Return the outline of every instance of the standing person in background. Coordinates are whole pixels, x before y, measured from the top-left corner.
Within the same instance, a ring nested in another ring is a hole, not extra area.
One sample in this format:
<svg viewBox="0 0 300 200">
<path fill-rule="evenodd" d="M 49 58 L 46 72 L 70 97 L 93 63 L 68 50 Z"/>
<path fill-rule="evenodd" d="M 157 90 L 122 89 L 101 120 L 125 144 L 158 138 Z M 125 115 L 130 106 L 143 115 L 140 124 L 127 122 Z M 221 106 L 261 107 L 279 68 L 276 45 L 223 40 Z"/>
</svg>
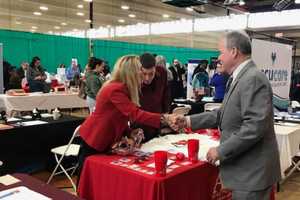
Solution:
<svg viewBox="0 0 300 200">
<path fill-rule="evenodd" d="M 3 61 L 3 78 L 4 88 L 4 92 L 8 90 L 9 90 L 9 84 L 10 76 L 10 72 L 12 69 L 12 67 L 10 63 L 4 60 Z"/>
<path fill-rule="evenodd" d="M 170 68 L 169 70 L 166 65 L 166 61 L 165 57 L 161 55 L 157 55 L 155 58 L 156 62 L 156 66 L 159 66 L 163 68 L 167 71 L 167 78 L 168 82 L 172 81 L 173 80 L 173 76 L 171 70 L 170 72 Z"/>
<path fill-rule="evenodd" d="M 142 75 L 142 82 L 140 98 L 141 109 L 149 112 L 156 113 L 169 113 L 170 103 L 171 105 L 169 88 L 168 87 L 167 72 L 164 68 L 160 66 L 156 66 L 156 62 L 155 57 L 149 53 L 145 53 L 140 56 L 140 61 L 142 65 L 141 69 Z M 159 130 L 149 126 L 139 124 L 135 124 L 134 127 L 142 128 L 144 131 L 145 140 L 143 141 L 147 141 L 158 135 Z"/>
<path fill-rule="evenodd" d="M 75 74 L 80 74 L 80 69 L 78 65 L 78 62 L 76 58 L 72 58 L 71 65 L 71 66 L 66 69 L 66 77 L 68 80 L 72 80 L 73 79 Z"/>
<path fill-rule="evenodd" d="M 214 87 L 215 92 L 213 100 L 217 103 L 221 103 L 223 100 L 225 94 L 225 90 L 227 82 L 229 77 L 226 73 L 222 67 L 221 63 L 219 62 L 217 62 L 216 67 L 216 72 L 211 79 L 209 84 Z"/>
<path fill-rule="evenodd" d="M 197 73 L 194 74 L 194 76 L 192 76 L 192 85 L 194 96 L 197 101 L 199 101 L 203 98 L 202 97 L 207 95 L 208 93 L 209 87 L 208 82 L 209 80 L 208 75 L 205 69 L 205 65 L 201 64 L 199 64 L 196 69 L 197 69 Z"/>
<path fill-rule="evenodd" d="M 104 61 L 96 58 L 92 58 L 94 59 L 90 59 L 88 64 L 89 68 L 89 71 L 86 72 L 85 77 L 85 81 L 86 86 L 85 88 L 87 96 L 86 97 L 87 104 L 89 108 L 89 112 L 92 113 L 94 110 L 96 101 L 96 97 L 99 90 L 105 81 L 105 77 L 104 77 L 100 74 L 103 72 L 104 68 Z"/>
<path fill-rule="evenodd" d="M 45 79 L 46 81 L 47 77 L 43 68 L 41 65 L 41 61 L 39 57 L 35 56 L 32 60 L 26 74 L 27 79 L 29 86 L 30 92 L 42 92 L 46 91 L 46 84 Z"/>
<path fill-rule="evenodd" d="M 106 80 L 110 80 L 111 76 L 110 70 L 109 66 L 107 62 L 103 62 L 105 63 L 103 72 L 103 76 L 104 76 Z"/>
<path fill-rule="evenodd" d="M 268 79 L 255 64 L 251 59 L 251 42 L 249 36 L 244 32 L 233 31 L 235 32 L 228 32 L 220 42 L 219 47 L 220 52 L 219 59 L 226 73 L 230 74 L 222 107 L 213 111 L 185 117 L 183 116 L 177 118 L 176 123 L 173 124 L 173 128 L 191 127 L 194 130 L 206 128 L 214 128 L 218 127 L 221 132 L 220 146 L 210 148 L 206 157 L 208 162 L 215 164 L 219 159 L 220 163 L 219 167 L 220 171 L 221 180 L 225 188 L 232 190 L 232 200 L 269 200 L 272 188 L 281 179 L 279 155 L 278 147 L 274 130 L 273 102 L 272 101 L 272 88 Z"/>
<path fill-rule="evenodd" d="M 173 64 L 169 69 L 172 73 L 173 79 L 170 84 L 171 96 L 172 100 L 176 98 L 180 98 L 184 97 L 183 81 L 183 77 L 185 73 L 184 67 L 183 69 L 177 59 L 174 59 Z"/>
</svg>

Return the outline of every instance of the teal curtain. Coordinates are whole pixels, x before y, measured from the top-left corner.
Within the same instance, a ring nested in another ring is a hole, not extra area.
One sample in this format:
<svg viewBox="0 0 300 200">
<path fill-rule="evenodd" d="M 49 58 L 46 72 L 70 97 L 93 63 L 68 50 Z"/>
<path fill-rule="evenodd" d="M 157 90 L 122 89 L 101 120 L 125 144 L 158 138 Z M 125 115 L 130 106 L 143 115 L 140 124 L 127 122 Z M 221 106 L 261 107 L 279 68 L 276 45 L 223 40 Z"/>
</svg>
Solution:
<svg viewBox="0 0 300 200">
<path fill-rule="evenodd" d="M 169 46 L 156 45 L 142 44 L 123 42 L 103 40 L 93 40 L 93 48 L 94 56 L 102 58 L 108 61 L 111 68 L 112 68 L 117 59 L 122 56 L 129 54 L 135 54 L 139 55 L 145 52 L 155 53 L 156 54 L 165 56 L 168 62 L 171 63 L 174 58 L 178 59 L 183 63 L 187 63 L 191 59 L 206 59 L 210 61 L 210 58 L 218 56 L 219 52 L 218 51 L 198 49 L 186 48 L 175 47 Z"/>
<path fill-rule="evenodd" d="M 55 72 L 59 64 L 63 63 L 68 67 L 71 63 L 71 58 L 77 58 L 79 63 L 83 69 L 88 59 L 89 53 L 88 51 L 89 47 L 87 39 L 59 36 L 42 34 L 34 33 L 23 32 L 4 30 L 0 30 L 0 43 L 3 43 L 3 51 L 4 59 L 11 63 L 13 65 L 18 67 L 22 61 L 26 61 L 30 63 L 32 57 L 37 56 L 41 58 L 41 62 L 43 67 L 49 72 Z"/>
<path fill-rule="evenodd" d="M 72 58 L 77 58 L 82 70 L 85 66 L 89 56 L 89 43 L 88 39 L 70 37 L 50 35 L 34 33 L 14 31 L 4 30 L 0 30 L 0 43 L 3 43 L 3 51 L 4 59 L 11 63 L 13 65 L 18 67 L 22 61 L 30 62 L 33 56 L 40 56 L 43 67 L 49 72 L 55 72 L 59 64 L 63 63 L 68 67 L 70 64 Z M 210 58 L 218 56 L 218 51 L 177 47 L 157 45 L 143 44 L 124 42 L 101 40 L 93 40 L 93 55 L 108 61 L 111 68 L 112 69 L 117 59 L 122 56 L 129 54 L 135 54 L 139 55 L 145 52 L 155 53 L 156 54 L 165 56 L 168 62 L 171 63 L 174 58 L 178 59 L 183 63 L 187 63 L 188 60 L 193 59 L 206 59 L 210 60 Z"/>
</svg>

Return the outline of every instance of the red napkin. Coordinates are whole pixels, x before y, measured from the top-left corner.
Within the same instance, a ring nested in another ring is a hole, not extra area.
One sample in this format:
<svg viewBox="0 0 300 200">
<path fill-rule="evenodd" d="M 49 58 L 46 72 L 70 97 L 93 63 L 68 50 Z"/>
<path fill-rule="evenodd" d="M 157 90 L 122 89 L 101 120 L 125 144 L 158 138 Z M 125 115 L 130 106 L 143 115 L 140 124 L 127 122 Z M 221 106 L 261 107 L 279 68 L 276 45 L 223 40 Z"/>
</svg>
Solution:
<svg viewBox="0 0 300 200">
<path fill-rule="evenodd" d="M 199 140 L 195 139 L 189 139 L 188 142 L 188 157 L 190 161 L 194 163 L 198 162 L 198 158 L 199 146 Z"/>
<path fill-rule="evenodd" d="M 154 154 L 155 165 L 156 173 L 157 176 L 162 177 L 166 176 L 166 167 L 168 158 L 167 153 L 166 151 L 155 151 Z"/>
</svg>

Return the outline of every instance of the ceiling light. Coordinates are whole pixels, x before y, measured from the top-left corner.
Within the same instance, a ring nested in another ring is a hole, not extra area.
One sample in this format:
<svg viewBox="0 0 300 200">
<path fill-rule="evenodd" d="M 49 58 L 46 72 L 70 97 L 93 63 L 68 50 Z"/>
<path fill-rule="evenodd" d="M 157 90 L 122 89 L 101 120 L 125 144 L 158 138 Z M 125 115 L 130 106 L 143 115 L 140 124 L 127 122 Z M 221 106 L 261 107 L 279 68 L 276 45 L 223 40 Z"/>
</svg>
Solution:
<svg viewBox="0 0 300 200">
<path fill-rule="evenodd" d="M 83 8 L 85 7 L 81 4 L 77 5 L 78 8 Z"/>
<path fill-rule="evenodd" d="M 79 30 L 77 29 L 73 29 L 74 30 L 71 30 L 75 32 Z"/>
<path fill-rule="evenodd" d="M 134 14 L 129 14 L 128 16 L 131 18 L 135 18 L 137 16 Z"/>
<path fill-rule="evenodd" d="M 47 11 L 48 9 L 48 7 L 44 6 L 40 6 L 40 8 L 39 6 L 40 10 Z"/>
<path fill-rule="evenodd" d="M 58 26 L 54 26 L 54 29 L 60 29 L 60 27 Z"/>
<path fill-rule="evenodd" d="M 36 32 L 36 30 L 35 29 L 31 29 L 31 32 Z"/>
<path fill-rule="evenodd" d="M 118 22 L 120 23 L 124 23 L 126 21 L 123 19 L 119 19 Z"/>
<path fill-rule="evenodd" d="M 23 23 L 22 22 L 18 21 L 14 22 L 19 25 Z"/>
<path fill-rule="evenodd" d="M 190 12 L 192 12 L 194 9 L 191 7 L 187 7 L 186 10 Z"/>
<path fill-rule="evenodd" d="M 39 16 L 43 14 L 40 12 L 33 12 L 34 15 L 38 15 Z"/>
<path fill-rule="evenodd" d="M 164 18 L 168 18 L 171 17 L 167 14 L 163 14 L 162 17 Z"/>
<path fill-rule="evenodd" d="M 61 23 L 62 26 L 66 26 L 68 24 L 64 22 Z"/>
<path fill-rule="evenodd" d="M 110 28 L 111 28 L 111 25 L 108 25 L 105 27 Z"/>
<path fill-rule="evenodd" d="M 49 34 L 53 34 L 53 31 L 48 31 Z"/>
<path fill-rule="evenodd" d="M 80 12 L 77 12 L 77 15 L 80 16 L 84 16 L 84 13 Z"/>
<path fill-rule="evenodd" d="M 39 27 L 34 26 L 30 27 L 33 29 L 37 29 Z"/>
<path fill-rule="evenodd" d="M 85 22 L 87 23 L 91 23 L 91 20 L 90 19 L 86 19 Z"/>
<path fill-rule="evenodd" d="M 130 7 L 126 5 L 122 5 L 121 8 L 121 9 L 125 10 L 129 10 Z"/>
<path fill-rule="evenodd" d="M 94 0 L 83 0 L 86 2 L 92 2 Z"/>
</svg>

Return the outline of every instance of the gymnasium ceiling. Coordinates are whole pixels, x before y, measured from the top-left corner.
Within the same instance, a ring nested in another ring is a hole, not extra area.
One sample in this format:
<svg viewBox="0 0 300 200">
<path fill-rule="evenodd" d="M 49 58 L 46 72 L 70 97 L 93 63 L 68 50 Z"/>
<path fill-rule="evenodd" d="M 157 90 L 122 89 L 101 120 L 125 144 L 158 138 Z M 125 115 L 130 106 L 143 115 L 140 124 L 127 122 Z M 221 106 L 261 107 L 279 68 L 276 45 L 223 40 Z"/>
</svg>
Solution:
<svg viewBox="0 0 300 200">
<path fill-rule="evenodd" d="M 218 16 L 224 16 L 230 13 L 249 12 L 257 12 L 274 10 L 273 5 L 275 1 L 263 0 L 252 0 L 246 1 L 244 6 L 235 5 L 231 6 L 229 11 L 223 8 L 223 1 L 215 0 L 202 6 L 194 7 L 194 10 L 190 10 L 165 4 L 158 0 L 93 0 L 93 8 L 94 12 L 93 19 L 93 28 L 111 26 L 128 25 L 140 23 L 150 23 L 184 19 L 203 18 Z M 49 34 L 53 32 L 63 32 L 75 30 L 86 30 L 90 28 L 89 15 L 90 3 L 83 0 L 0 0 L 0 28 L 3 29 L 44 33 Z M 200 33 L 178 34 L 173 34 L 131 37 L 113 38 L 116 40 L 145 43 L 168 45 L 199 48 L 216 49 L 218 39 L 221 33 L 219 32 L 202 32 Z M 273 35 L 278 31 L 283 33 L 287 37 L 294 39 L 300 39 L 300 33 L 298 29 L 292 30 L 284 30 L 268 31 L 266 32 Z M 292 4 L 289 9 L 297 8 L 300 5 Z M 128 9 L 122 9 L 121 6 L 128 6 Z"/>
</svg>

